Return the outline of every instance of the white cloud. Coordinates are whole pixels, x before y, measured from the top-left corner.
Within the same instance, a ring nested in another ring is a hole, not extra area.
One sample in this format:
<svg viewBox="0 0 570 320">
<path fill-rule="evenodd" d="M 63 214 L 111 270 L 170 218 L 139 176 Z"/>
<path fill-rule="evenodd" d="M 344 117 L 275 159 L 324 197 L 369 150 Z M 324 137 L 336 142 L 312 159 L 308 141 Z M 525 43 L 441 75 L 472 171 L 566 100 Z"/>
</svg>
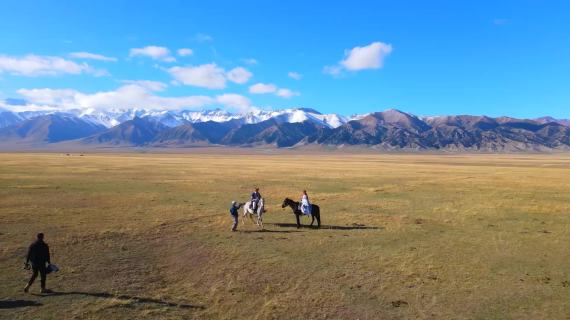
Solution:
<svg viewBox="0 0 570 320">
<path fill-rule="evenodd" d="M 221 67 L 214 63 L 195 66 L 180 67 L 178 66 L 167 69 L 168 72 L 178 81 L 183 84 L 188 85 L 211 89 L 224 89 L 226 86 L 226 82 L 229 81 L 240 84 L 246 83 L 252 76 L 252 73 L 242 67 L 235 68 L 227 72 Z"/>
<path fill-rule="evenodd" d="M 168 71 L 175 79 L 183 84 L 188 85 L 211 89 L 222 89 L 226 87 L 226 80 L 224 68 L 219 67 L 214 63 L 196 66 L 182 67 L 173 67 L 168 69 Z"/>
<path fill-rule="evenodd" d="M 245 58 L 247 59 L 242 59 L 242 60 L 245 64 L 252 65 L 257 65 L 258 63 L 259 62 L 255 59 L 251 58 Z"/>
<path fill-rule="evenodd" d="M 277 87 L 273 84 L 270 84 L 258 83 L 249 87 L 249 92 L 253 94 L 261 94 L 274 93 L 277 91 Z"/>
<path fill-rule="evenodd" d="M 242 84 L 246 83 L 252 76 L 252 73 L 250 72 L 246 69 L 242 67 L 236 67 L 228 72 L 227 75 L 227 79 L 235 83 Z"/>
<path fill-rule="evenodd" d="M 70 105 L 74 103 L 74 97 L 78 92 L 72 89 L 54 89 L 44 88 L 42 89 L 21 89 L 17 91 L 20 95 L 24 97 L 28 102 L 35 104 L 55 106 L 57 105 L 62 106 L 66 106 Z"/>
<path fill-rule="evenodd" d="M 101 61 L 112 62 L 116 62 L 118 58 L 112 57 L 108 57 L 103 55 L 86 52 L 74 52 L 69 54 L 70 57 L 80 59 L 88 59 Z"/>
<path fill-rule="evenodd" d="M 245 110 L 251 108 L 251 103 L 249 99 L 248 98 L 238 94 L 224 94 L 216 96 L 216 101 L 224 106 L 236 108 L 241 110 Z"/>
<path fill-rule="evenodd" d="M 288 76 L 293 79 L 298 80 L 299 80 L 303 77 L 302 76 L 300 73 L 296 72 L 288 72 Z"/>
<path fill-rule="evenodd" d="M 289 98 L 300 95 L 300 92 L 295 92 L 289 89 L 283 88 L 278 88 L 276 85 L 272 84 L 257 83 L 249 87 L 249 92 L 253 94 L 266 94 L 273 93 L 278 96 L 284 98 Z"/>
<path fill-rule="evenodd" d="M 150 91 L 164 91 L 168 86 L 168 85 L 162 82 L 157 81 L 145 80 L 123 80 L 122 82 L 126 84 L 132 84 L 140 86 Z"/>
<path fill-rule="evenodd" d="M 119 108 L 173 109 L 195 109 L 215 105 L 221 105 L 230 108 L 234 108 L 244 110 L 252 107 L 249 99 L 238 94 L 228 93 L 215 96 L 207 96 L 203 95 L 191 96 L 165 97 L 156 95 L 153 91 L 159 91 L 144 85 L 145 81 L 139 81 L 124 85 L 112 91 L 103 91 L 90 94 L 71 89 L 51 89 L 47 88 L 39 89 L 21 89 L 17 92 L 28 101 L 29 105 L 19 108 L 24 108 L 31 110 L 75 109 L 94 108 L 100 109 L 121 107 Z"/>
<path fill-rule="evenodd" d="M 177 60 L 173 57 L 172 57 L 168 48 L 159 46 L 147 46 L 142 48 L 134 48 L 130 49 L 130 57 L 141 56 L 148 57 L 154 60 L 158 60 L 166 62 L 173 62 Z"/>
<path fill-rule="evenodd" d="M 341 66 L 336 65 L 334 66 L 326 66 L 322 69 L 325 74 L 329 74 L 335 76 L 339 76 L 342 71 L 343 70 Z"/>
<path fill-rule="evenodd" d="M 339 63 L 344 66 L 347 70 L 354 71 L 369 69 L 377 69 L 382 67 L 384 58 L 392 52 L 392 46 L 381 42 L 375 42 L 367 46 L 361 47 L 355 47 L 348 52 L 345 59 Z"/>
<path fill-rule="evenodd" d="M 326 73 L 333 75 L 339 75 L 343 70 L 352 71 L 358 71 L 368 69 L 378 69 L 383 67 L 384 60 L 392 51 L 392 45 L 380 42 L 374 42 L 366 46 L 360 47 L 355 47 L 345 52 L 345 58 L 338 63 L 338 65 L 330 66 L 325 66 L 323 70 Z"/>
<path fill-rule="evenodd" d="M 107 70 L 103 69 L 93 69 L 89 72 L 93 75 L 97 77 L 109 76 L 111 75 Z"/>
<path fill-rule="evenodd" d="M 73 74 L 75 75 L 85 73 L 100 76 L 108 75 L 107 71 L 93 68 L 85 63 L 79 63 L 59 57 L 47 56 L 29 55 L 22 57 L 15 57 L 0 55 L 0 73 L 6 72 L 15 75 L 34 77 L 47 75 L 52 76 L 66 74 Z"/>
<path fill-rule="evenodd" d="M 0 110 L 5 110 L 13 112 L 35 111 L 57 111 L 61 109 L 45 105 L 30 104 L 22 105 L 14 105 L 8 104 L 0 100 Z"/>
<path fill-rule="evenodd" d="M 177 50 L 178 55 L 183 57 L 192 55 L 193 54 L 193 50 L 188 48 L 182 48 Z"/>
<path fill-rule="evenodd" d="M 290 98 L 294 96 L 299 96 L 300 94 L 299 92 L 295 92 L 289 89 L 283 88 L 277 90 L 276 94 L 281 97 L 286 98 Z"/>
<path fill-rule="evenodd" d="M 209 35 L 201 33 L 197 33 L 195 37 L 196 41 L 201 42 L 209 42 L 213 41 L 213 37 Z"/>
</svg>

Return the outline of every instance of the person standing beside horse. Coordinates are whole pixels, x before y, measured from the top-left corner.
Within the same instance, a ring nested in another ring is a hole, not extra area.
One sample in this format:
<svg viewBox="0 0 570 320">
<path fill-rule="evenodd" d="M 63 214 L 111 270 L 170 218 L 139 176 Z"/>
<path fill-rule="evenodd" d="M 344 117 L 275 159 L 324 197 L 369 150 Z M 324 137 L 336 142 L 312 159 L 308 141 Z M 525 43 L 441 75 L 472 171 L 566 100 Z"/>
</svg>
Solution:
<svg viewBox="0 0 570 320">
<path fill-rule="evenodd" d="M 232 201 L 232 203 L 230 209 L 231 210 L 229 210 L 233 220 L 233 224 L 231 230 L 233 232 L 237 231 L 238 221 L 239 212 L 238 211 L 242 204 L 238 204 L 236 201 Z"/>
</svg>

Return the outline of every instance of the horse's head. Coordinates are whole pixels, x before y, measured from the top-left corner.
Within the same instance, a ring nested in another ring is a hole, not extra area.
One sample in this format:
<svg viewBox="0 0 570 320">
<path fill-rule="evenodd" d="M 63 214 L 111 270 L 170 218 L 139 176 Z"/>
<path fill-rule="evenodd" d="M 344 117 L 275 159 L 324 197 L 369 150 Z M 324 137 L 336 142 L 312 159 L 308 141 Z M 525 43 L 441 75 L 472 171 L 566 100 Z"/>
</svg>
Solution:
<svg viewBox="0 0 570 320">
<path fill-rule="evenodd" d="M 285 198 L 282 204 L 282 208 L 284 208 L 288 206 L 290 204 L 291 200 L 289 198 Z"/>
</svg>

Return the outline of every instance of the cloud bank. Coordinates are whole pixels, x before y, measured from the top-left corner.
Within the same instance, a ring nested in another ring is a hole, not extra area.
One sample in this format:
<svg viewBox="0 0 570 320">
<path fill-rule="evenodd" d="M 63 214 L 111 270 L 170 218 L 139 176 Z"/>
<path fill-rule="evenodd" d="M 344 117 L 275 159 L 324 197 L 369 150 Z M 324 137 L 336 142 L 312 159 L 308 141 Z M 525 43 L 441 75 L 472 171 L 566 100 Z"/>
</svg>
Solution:
<svg viewBox="0 0 570 320">
<path fill-rule="evenodd" d="M 112 57 L 108 57 L 103 55 L 86 52 L 74 52 L 69 54 L 70 57 L 78 59 L 85 59 L 102 61 L 109 62 L 115 62 L 119 59 Z"/>
<path fill-rule="evenodd" d="M 167 70 L 177 81 L 185 85 L 193 86 L 210 89 L 224 89 L 227 85 L 227 81 L 233 82 L 239 84 L 244 84 L 254 75 L 243 67 L 238 67 L 226 72 L 224 68 L 220 67 L 214 63 L 195 66 L 179 67 L 181 66 L 172 67 Z"/>
<path fill-rule="evenodd" d="M 5 72 L 14 75 L 31 77 L 46 76 L 54 76 L 68 74 L 74 75 L 85 74 L 90 74 L 96 76 L 101 76 L 108 75 L 107 71 L 93 68 L 86 63 L 80 63 L 59 57 L 49 56 L 42 56 L 30 54 L 23 57 L 17 57 L 2 55 L 0 55 L 0 74 Z"/>
<path fill-rule="evenodd" d="M 150 45 L 152 46 L 148 46 L 141 48 L 134 48 L 130 49 L 129 57 L 147 57 L 155 60 L 167 62 L 173 62 L 177 60 L 173 57 L 172 57 L 169 49 L 165 47 Z"/>
<path fill-rule="evenodd" d="M 193 50 L 188 48 L 182 48 L 177 50 L 178 55 L 183 57 L 192 55 L 193 54 Z"/>
<path fill-rule="evenodd" d="M 253 94 L 268 94 L 272 93 L 280 97 L 287 98 L 291 98 L 291 97 L 300 95 L 300 93 L 291 90 L 286 88 L 279 88 L 273 84 L 257 83 L 249 87 L 249 92 Z"/>
<path fill-rule="evenodd" d="M 155 94 L 165 89 L 167 84 L 154 81 L 126 81 L 124 85 L 115 90 L 86 93 L 71 89 L 52 89 L 48 88 L 30 89 L 21 89 L 16 91 L 29 103 L 25 106 L 17 106 L 17 108 L 29 110 L 50 110 L 54 109 L 63 110 L 96 108 L 94 109 L 131 108 L 162 109 L 196 109 L 211 106 L 220 106 L 237 109 L 243 111 L 252 108 L 251 100 L 238 94 L 228 93 L 212 96 L 203 95 L 166 97 Z"/>
</svg>

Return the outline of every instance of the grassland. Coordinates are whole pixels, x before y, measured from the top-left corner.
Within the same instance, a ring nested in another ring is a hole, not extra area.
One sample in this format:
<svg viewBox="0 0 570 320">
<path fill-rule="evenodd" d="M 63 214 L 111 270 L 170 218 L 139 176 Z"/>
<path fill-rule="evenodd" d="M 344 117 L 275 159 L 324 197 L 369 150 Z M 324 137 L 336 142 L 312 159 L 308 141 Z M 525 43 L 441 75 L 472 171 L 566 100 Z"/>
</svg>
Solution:
<svg viewBox="0 0 570 320">
<path fill-rule="evenodd" d="M 570 319 L 570 155 L 438 155 L 240 154 L 88 154 L 82 157 L 57 154 L 0 154 L 0 319 L 274 319 Z M 50 295 L 24 294 L 22 290 L 29 275 L 21 269 L 27 247 L 37 231 L 43 231 L 52 249 L 52 259 L 63 271 L 48 278 L 48 286 L 56 292 Z M 229 201 L 245 201 L 253 185 L 259 185 L 268 205 L 265 232 L 240 221 L 240 232 L 230 233 Z M 322 211 L 323 229 L 293 228 L 294 216 L 280 205 L 284 197 L 298 198 L 305 187 Z"/>
</svg>

